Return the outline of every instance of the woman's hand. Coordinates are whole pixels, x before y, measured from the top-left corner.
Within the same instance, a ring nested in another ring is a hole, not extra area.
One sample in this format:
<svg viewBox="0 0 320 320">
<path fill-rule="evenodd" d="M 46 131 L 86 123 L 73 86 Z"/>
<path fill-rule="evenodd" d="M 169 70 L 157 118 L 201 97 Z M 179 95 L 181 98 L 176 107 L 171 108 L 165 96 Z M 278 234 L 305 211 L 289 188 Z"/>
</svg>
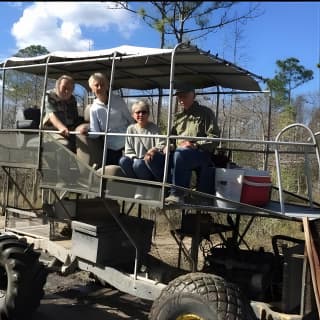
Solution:
<svg viewBox="0 0 320 320">
<path fill-rule="evenodd" d="M 185 148 L 189 148 L 196 149 L 198 148 L 196 143 L 192 141 L 183 140 L 183 142 L 182 140 L 179 144 L 179 147 Z"/>
<path fill-rule="evenodd" d="M 87 123 L 82 123 L 84 124 L 79 124 L 81 125 L 77 126 L 76 131 L 78 131 L 80 134 L 87 135 L 89 130 L 89 124 Z"/>
<path fill-rule="evenodd" d="M 146 161 L 151 161 L 153 157 L 156 152 L 159 152 L 157 148 L 154 147 L 154 148 L 149 149 L 147 153 L 145 154 L 144 159 Z"/>
</svg>

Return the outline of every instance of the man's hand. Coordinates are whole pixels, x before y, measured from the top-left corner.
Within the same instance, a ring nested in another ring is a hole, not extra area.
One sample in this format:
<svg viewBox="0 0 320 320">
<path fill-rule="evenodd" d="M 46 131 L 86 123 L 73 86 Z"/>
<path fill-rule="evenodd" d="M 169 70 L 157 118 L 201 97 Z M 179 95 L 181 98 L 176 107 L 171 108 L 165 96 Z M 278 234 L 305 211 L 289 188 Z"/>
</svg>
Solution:
<svg viewBox="0 0 320 320">
<path fill-rule="evenodd" d="M 69 135 L 69 131 L 67 127 L 63 124 L 55 114 L 54 112 L 51 112 L 49 116 L 50 121 L 53 126 L 60 132 L 58 133 L 64 137 L 68 137 Z"/>
<path fill-rule="evenodd" d="M 69 136 L 69 131 L 67 127 L 63 126 L 59 128 L 59 132 L 62 136 L 67 137 Z"/>
</svg>

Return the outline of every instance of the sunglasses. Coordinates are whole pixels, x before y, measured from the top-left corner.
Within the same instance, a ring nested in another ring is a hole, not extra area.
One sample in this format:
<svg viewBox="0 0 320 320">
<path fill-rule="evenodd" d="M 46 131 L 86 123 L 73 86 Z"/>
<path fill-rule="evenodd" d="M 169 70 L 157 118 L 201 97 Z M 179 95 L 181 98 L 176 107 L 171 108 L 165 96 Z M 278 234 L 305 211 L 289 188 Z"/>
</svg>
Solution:
<svg viewBox="0 0 320 320">
<path fill-rule="evenodd" d="M 141 111 L 136 111 L 135 114 L 140 114 L 144 115 L 148 113 L 147 112 L 146 110 L 139 110 Z"/>
</svg>

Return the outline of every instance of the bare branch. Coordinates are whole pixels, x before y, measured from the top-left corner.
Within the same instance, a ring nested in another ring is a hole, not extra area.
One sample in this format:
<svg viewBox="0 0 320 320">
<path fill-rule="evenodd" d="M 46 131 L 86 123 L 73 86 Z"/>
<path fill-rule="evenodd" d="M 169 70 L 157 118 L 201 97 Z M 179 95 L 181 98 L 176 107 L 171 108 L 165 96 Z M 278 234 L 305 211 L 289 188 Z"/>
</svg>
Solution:
<svg viewBox="0 0 320 320">
<path fill-rule="evenodd" d="M 136 10 L 129 7 L 130 2 L 119 2 L 119 7 L 139 15 L 147 24 L 147 25 L 160 32 L 162 45 L 164 45 L 165 35 L 174 36 L 178 43 L 186 40 L 193 41 L 204 37 L 211 33 L 221 29 L 227 25 L 232 24 L 237 22 L 244 23 L 251 19 L 257 18 L 262 14 L 259 10 L 259 4 L 250 5 L 247 11 L 240 15 L 230 12 L 239 2 L 203 1 L 152 1 L 148 3 L 151 7 L 148 11 L 144 8 Z M 211 17 L 214 13 L 215 18 Z"/>
</svg>

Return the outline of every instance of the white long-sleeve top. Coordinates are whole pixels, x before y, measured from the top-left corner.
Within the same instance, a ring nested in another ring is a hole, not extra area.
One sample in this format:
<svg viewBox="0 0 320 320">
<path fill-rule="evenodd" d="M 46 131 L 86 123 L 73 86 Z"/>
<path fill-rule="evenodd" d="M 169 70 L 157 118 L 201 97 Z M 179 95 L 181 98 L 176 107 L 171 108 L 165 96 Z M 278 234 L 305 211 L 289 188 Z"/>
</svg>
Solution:
<svg viewBox="0 0 320 320">
<path fill-rule="evenodd" d="M 110 94 L 110 111 L 109 115 L 108 128 L 107 132 L 114 132 L 125 133 L 129 125 L 133 123 L 134 121 L 131 115 L 125 102 L 119 95 Z M 90 109 L 90 132 L 106 132 L 107 110 L 107 105 L 98 99 L 95 99 Z M 125 136 L 107 136 L 107 145 L 109 149 L 116 150 L 122 149 L 125 145 Z M 99 135 L 92 135 L 91 138 L 97 138 Z"/>
</svg>

